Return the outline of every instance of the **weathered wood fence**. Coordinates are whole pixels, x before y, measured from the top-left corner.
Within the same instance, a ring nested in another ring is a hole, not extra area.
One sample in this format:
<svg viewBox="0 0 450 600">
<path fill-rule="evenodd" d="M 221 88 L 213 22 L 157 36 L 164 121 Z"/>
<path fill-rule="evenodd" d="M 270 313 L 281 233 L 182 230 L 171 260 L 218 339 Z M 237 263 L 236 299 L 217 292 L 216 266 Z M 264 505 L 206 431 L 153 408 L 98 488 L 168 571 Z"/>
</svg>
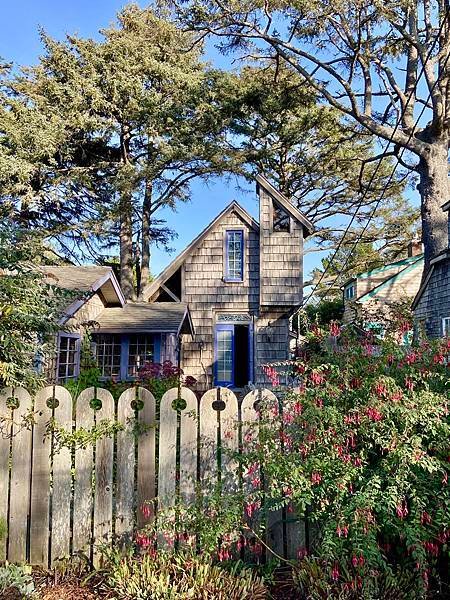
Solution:
<svg viewBox="0 0 450 600">
<path fill-rule="evenodd" d="M 224 490 L 231 491 L 241 485 L 237 466 L 228 450 L 245 452 L 245 444 L 239 444 L 248 426 L 259 418 L 254 406 L 256 401 L 279 402 L 270 390 L 251 391 L 240 403 L 232 391 L 221 387 L 207 391 L 200 400 L 187 388 L 169 390 L 162 398 L 157 421 L 157 402 L 149 391 L 140 387 L 126 390 L 116 403 L 110 392 L 100 388 L 90 388 L 82 392 L 75 401 L 64 387 L 49 386 L 32 395 L 22 388 L 7 388 L 0 391 L 0 522 L 7 528 L 0 540 L 0 560 L 15 562 L 29 561 L 33 564 L 47 566 L 62 558 L 81 553 L 98 562 L 97 547 L 128 536 L 154 516 L 140 507 L 157 497 L 159 506 L 172 507 L 178 492 L 184 502 L 195 501 L 196 489 L 220 479 Z M 294 555 L 303 535 L 299 523 L 283 518 L 282 511 L 271 513 L 268 541 L 276 553 L 290 557 Z M 49 428 L 47 424 L 54 422 L 69 432 L 88 431 L 105 420 L 118 422 L 122 427 L 111 436 L 103 436 L 93 444 L 73 449 L 58 445 L 58 428 Z M 180 410 L 180 397 L 185 405 Z"/>
</svg>

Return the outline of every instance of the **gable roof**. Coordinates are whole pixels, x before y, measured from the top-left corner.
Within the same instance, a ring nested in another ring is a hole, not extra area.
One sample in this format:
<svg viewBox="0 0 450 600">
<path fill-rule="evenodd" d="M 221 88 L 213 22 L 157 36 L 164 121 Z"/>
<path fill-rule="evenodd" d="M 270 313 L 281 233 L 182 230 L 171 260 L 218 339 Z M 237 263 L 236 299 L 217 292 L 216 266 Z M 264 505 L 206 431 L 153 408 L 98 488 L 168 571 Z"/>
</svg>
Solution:
<svg viewBox="0 0 450 600">
<path fill-rule="evenodd" d="M 38 269 L 45 277 L 48 281 L 48 283 L 68 290 L 79 291 L 84 294 L 89 292 L 94 293 L 100 291 L 108 304 L 117 305 L 123 305 L 125 301 L 122 291 L 115 275 L 111 267 L 94 265 L 79 266 L 73 265 L 65 265 L 61 266 L 39 266 Z"/>
<path fill-rule="evenodd" d="M 396 267 L 399 267 L 399 270 L 392 274 L 387 276 L 386 279 L 389 279 L 409 265 L 417 262 L 417 259 L 424 257 L 422 254 L 416 256 L 404 258 L 399 260 L 370 270 L 365 272 L 359 273 L 357 275 L 346 280 L 341 289 L 343 289 L 348 286 L 352 282 L 369 278 L 382 273 Z M 377 285 L 380 285 L 386 280 L 384 280 Z"/>
<path fill-rule="evenodd" d="M 424 259 L 424 255 L 419 255 L 412 257 L 407 261 L 405 260 L 406 265 L 404 268 L 388 277 L 373 288 L 356 299 L 356 302 L 364 302 L 377 295 L 377 293 L 390 284 L 394 283 L 408 273 L 413 270 L 417 267 L 423 267 Z M 391 263 L 395 265 L 399 263 Z"/>
<path fill-rule="evenodd" d="M 95 320 L 99 327 L 94 331 L 101 333 L 172 333 L 178 335 L 182 333 L 189 333 L 193 336 L 194 331 L 189 311 L 186 303 L 164 302 L 153 303 L 143 302 L 129 302 L 122 307 L 110 308 L 105 308 Z"/>
<path fill-rule="evenodd" d="M 289 199 L 280 192 L 262 175 L 256 175 L 257 187 L 260 186 L 280 204 L 290 215 L 304 226 L 307 235 L 314 233 L 314 226 L 310 220 L 289 201 Z"/>
<path fill-rule="evenodd" d="M 233 201 L 178 255 L 143 292 L 143 297 L 147 302 L 163 283 L 173 275 L 196 246 L 198 246 L 215 226 L 230 213 L 234 212 L 252 229 L 259 232 L 259 225 L 239 203 Z"/>
</svg>

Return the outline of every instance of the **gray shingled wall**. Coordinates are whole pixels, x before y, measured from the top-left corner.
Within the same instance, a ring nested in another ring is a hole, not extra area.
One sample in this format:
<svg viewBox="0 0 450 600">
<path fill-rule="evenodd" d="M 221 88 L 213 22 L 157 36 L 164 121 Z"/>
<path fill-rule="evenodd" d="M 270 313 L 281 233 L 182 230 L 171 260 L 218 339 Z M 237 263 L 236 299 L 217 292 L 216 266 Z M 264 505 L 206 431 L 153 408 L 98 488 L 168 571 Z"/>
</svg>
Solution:
<svg viewBox="0 0 450 600">
<path fill-rule="evenodd" d="M 450 257 L 435 264 L 433 272 L 427 285 L 415 309 L 415 317 L 424 327 L 424 331 L 429 338 L 437 338 L 442 336 L 442 319 L 446 317 L 450 317 Z"/>
<path fill-rule="evenodd" d="M 273 232 L 271 219 L 272 209 L 272 197 L 260 185 L 259 189 L 260 207 L 260 245 L 261 257 L 260 270 L 261 274 L 260 297 L 262 307 L 292 307 L 300 304 L 302 300 L 303 276 L 303 226 L 291 218 L 291 232 Z"/>
<path fill-rule="evenodd" d="M 199 381 L 199 389 L 213 385 L 214 342 L 214 329 L 217 312 L 247 313 L 256 318 L 259 301 L 259 234 L 242 221 L 236 213 L 232 212 L 227 216 L 207 235 L 202 244 L 187 257 L 183 267 L 183 301 L 188 303 L 196 334 L 196 339 L 193 343 L 188 336 L 184 336 L 182 362 L 185 374 L 193 376 Z M 240 283 L 224 282 L 224 244 L 226 229 L 244 229 L 245 252 L 244 257 L 244 281 Z M 201 352 L 199 341 L 204 342 Z"/>
</svg>

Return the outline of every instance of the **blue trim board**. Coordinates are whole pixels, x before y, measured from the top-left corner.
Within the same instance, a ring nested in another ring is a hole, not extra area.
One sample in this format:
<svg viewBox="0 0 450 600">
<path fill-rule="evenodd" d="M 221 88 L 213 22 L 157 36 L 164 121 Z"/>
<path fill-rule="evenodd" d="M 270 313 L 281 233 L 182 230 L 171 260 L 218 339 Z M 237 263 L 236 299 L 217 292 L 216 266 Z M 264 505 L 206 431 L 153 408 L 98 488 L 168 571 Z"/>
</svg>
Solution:
<svg viewBox="0 0 450 600">
<path fill-rule="evenodd" d="M 369 271 L 358 274 L 354 279 L 360 279 L 369 277 L 375 274 L 381 273 L 392 268 L 392 267 L 399 266 L 414 264 L 419 261 L 423 259 L 423 254 L 419 255 L 400 260 Z"/>
</svg>

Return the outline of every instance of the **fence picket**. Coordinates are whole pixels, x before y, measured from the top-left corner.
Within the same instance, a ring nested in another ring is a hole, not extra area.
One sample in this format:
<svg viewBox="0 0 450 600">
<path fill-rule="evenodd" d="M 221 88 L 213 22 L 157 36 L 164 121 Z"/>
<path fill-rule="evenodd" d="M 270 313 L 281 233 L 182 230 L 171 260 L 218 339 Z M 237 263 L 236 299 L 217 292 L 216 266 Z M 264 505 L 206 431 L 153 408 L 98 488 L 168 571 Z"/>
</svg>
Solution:
<svg viewBox="0 0 450 600">
<path fill-rule="evenodd" d="M 72 479 L 71 469 L 72 465 L 71 448 L 64 447 L 53 453 L 53 480 L 52 513 L 51 552 L 51 561 L 52 565 L 59 559 L 69 556 L 70 552 L 71 527 L 70 514 Z M 73 425 L 72 411 L 73 407 L 72 398 L 70 392 L 62 386 L 54 386 L 54 398 L 55 402 L 54 415 L 55 423 L 71 433 Z"/>
<path fill-rule="evenodd" d="M 0 391 L 0 517 L 1 527 L 5 529 L 3 536 L 0 536 L 0 562 L 6 561 L 7 555 L 8 500 L 9 494 L 9 468 L 11 437 L 11 427 L 12 411 L 8 408 L 7 403 L 12 394 L 12 388 L 8 387 Z"/>
<path fill-rule="evenodd" d="M 48 566 L 49 529 L 50 521 L 50 498 L 51 436 L 46 434 L 46 427 L 52 416 L 52 408 L 47 405 L 48 400 L 53 398 L 53 385 L 39 390 L 35 396 L 34 409 L 33 448 L 32 465 L 30 542 L 30 564 L 46 567 Z"/>
<path fill-rule="evenodd" d="M 177 424 L 177 412 L 173 407 L 173 402 L 178 400 L 178 389 L 174 388 L 167 391 L 161 399 L 160 408 L 159 451 L 158 486 L 158 500 L 159 508 L 168 508 L 175 505 L 176 484 Z"/>
<path fill-rule="evenodd" d="M 134 522 L 134 496 L 135 474 L 135 438 L 133 430 L 133 423 L 135 411 L 132 405 L 136 397 L 136 392 L 135 388 L 129 388 L 122 393 L 118 402 L 118 408 L 117 421 L 125 428 L 117 433 L 117 464 L 116 487 L 116 507 L 115 536 L 120 542 L 129 540 L 133 530 Z"/>
<path fill-rule="evenodd" d="M 200 477 L 202 492 L 217 484 L 218 476 L 218 457 L 217 453 L 218 447 L 218 434 L 219 422 L 218 413 L 213 406 L 225 388 L 209 390 L 203 394 L 200 403 Z"/>
<path fill-rule="evenodd" d="M 188 503 L 195 501 L 195 496 L 197 477 L 197 437 L 198 415 L 198 403 L 197 398 L 193 391 L 187 388 L 182 388 L 182 397 L 186 402 L 186 408 L 182 410 L 181 414 L 180 433 L 180 495 L 183 502 Z"/>
<path fill-rule="evenodd" d="M 93 503 L 92 494 L 93 448 L 90 444 L 85 448 L 77 448 L 75 452 L 74 500 L 73 510 L 74 514 L 73 541 L 73 548 L 74 552 L 82 552 L 90 558 L 90 546 L 92 537 L 91 528 L 91 520 Z M 94 412 L 90 405 L 91 400 L 95 398 L 95 391 L 93 387 L 83 390 L 76 400 L 76 432 L 82 429 L 89 430 L 94 426 Z"/>
<path fill-rule="evenodd" d="M 139 414 L 138 418 L 139 424 L 145 429 L 140 434 L 138 440 L 137 507 L 137 519 L 138 527 L 142 527 L 153 519 L 153 508 L 152 502 L 156 496 L 155 473 L 156 403 L 153 394 L 144 388 L 138 388 L 137 392 L 139 401 L 143 402 L 143 407 Z M 150 502 L 149 507 L 149 513 L 141 511 L 146 502 Z"/>
<path fill-rule="evenodd" d="M 219 415 L 221 432 L 221 438 L 220 442 L 221 446 L 221 476 L 222 488 L 224 492 L 231 493 L 238 490 L 239 480 L 238 463 L 235 456 L 239 449 L 238 430 L 238 402 L 234 393 L 230 390 L 224 389 L 221 394 L 221 398 L 225 403 L 225 407 L 223 411 L 219 411 Z"/>
<path fill-rule="evenodd" d="M 96 442 L 95 465 L 94 521 L 94 542 L 95 546 L 94 555 L 94 566 L 99 568 L 100 564 L 101 556 L 98 550 L 100 545 L 110 545 L 112 540 L 113 463 L 113 456 L 114 440 L 113 436 L 104 436 Z M 97 390 L 97 400 L 101 401 L 102 405 L 100 409 L 96 411 L 96 421 L 97 425 L 103 421 L 111 423 L 114 419 L 114 400 L 110 392 L 99 387 Z"/>
<path fill-rule="evenodd" d="M 13 412 L 12 450 L 11 471 L 11 489 L 10 493 L 11 499 L 9 517 L 9 536 L 8 559 L 12 562 L 22 562 L 26 560 L 27 542 L 27 535 L 30 503 L 31 473 L 32 427 L 24 423 L 32 410 L 32 400 L 28 391 L 22 388 L 14 388 L 14 396 L 19 402 L 19 406 Z"/>
</svg>

